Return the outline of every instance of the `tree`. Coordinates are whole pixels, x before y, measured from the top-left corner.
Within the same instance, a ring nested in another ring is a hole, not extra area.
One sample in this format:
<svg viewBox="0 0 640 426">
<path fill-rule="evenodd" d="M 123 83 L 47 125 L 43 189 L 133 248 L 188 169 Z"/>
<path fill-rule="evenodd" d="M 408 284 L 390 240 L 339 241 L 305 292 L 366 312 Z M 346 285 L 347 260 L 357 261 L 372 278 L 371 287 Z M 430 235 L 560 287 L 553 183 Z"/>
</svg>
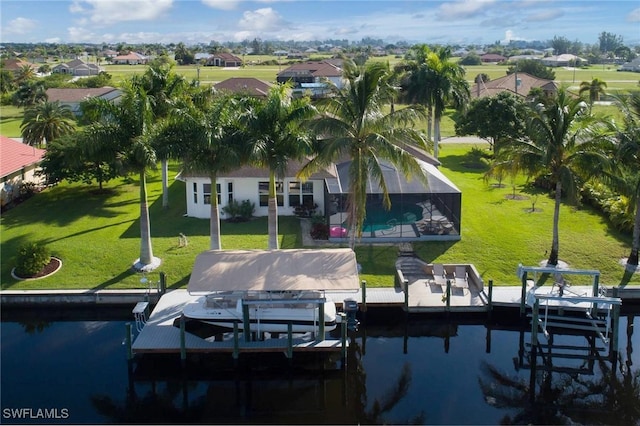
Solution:
<svg viewBox="0 0 640 426">
<path fill-rule="evenodd" d="M 564 89 L 560 89 L 556 97 L 550 105 L 533 108 L 527 123 L 526 138 L 515 140 L 505 145 L 499 154 L 499 160 L 515 171 L 521 171 L 530 177 L 544 176 L 555 191 L 555 204 L 553 220 L 553 234 L 551 250 L 548 260 L 548 265 L 557 265 L 559 250 L 559 217 L 563 191 L 566 191 L 571 201 L 576 199 L 579 181 L 609 166 L 609 158 L 599 139 L 593 135 L 596 128 L 593 118 L 587 114 L 586 104 L 579 98 L 574 98 Z"/>
<path fill-rule="evenodd" d="M 20 84 L 29 81 L 34 80 L 36 76 L 36 72 L 32 66 L 28 64 L 25 64 L 20 67 L 17 72 L 15 78 L 16 83 Z"/>
<path fill-rule="evenodd" d="M 623 37 L 609 32 L 604 31 L 599 34 L 598 38 L 599 42 L 599 48 L 602 53 L 614 52 L 617 48 L 623 45 Z"/>
<path fill-rule="evenodd" d="M 463 57 L 459 62 L 460 65 L 470 66 L 475 65 L 481 65 L 482 63 L 480 56 L 475 53 L 469 53 L 469 54 Z"/>
<path fill-rule="evenodd" d="M 20 84 L 16 92 L 13 94 L 12 101 L 15 106 L 26 107 L 31 106 L 39 102 L 45 101 L 47 98 L 45 86 L 43 81 L 37 81 L 29 80 Z"/>
<path fill-rule="evenodd" d="M 554 54 L 559 55 L 569 53 L 572 45 L 571 41 L 570 41 L 565 37 L 554 36 L 550 43 L 551 46 L 554 50 Z"/>
<path fill-rule="evenodd" d="M 391 203 L 383 175 L 383 162 L 389 162 L 408 178 L 416 177 L 426 184 L 426 177 L 415 157 L 407 152 L 406 146 L 416 146 L 426 150 L 428 144 L 422 133 L 413 128 L 412 124 L 420 118 L 424 117 L 424 110 L 417 106 L 410 106 L 385 114 L 383 108 L 393 94 L 397 93 L 397 89 L 392 91 L 385 81 L 389 71 L 385 64 L 377 62 L 371 63 L 363 68 L 358 67 L 351 61 L 345 61 L 344 66 L 344 77 L 346 84 L 341 90 L 332 84 L 333 95 L 323 100 L 319 107 L 322 113 L 308 124 L 318 139 L 318 145 L 310 162 L 302 169 L 300 176 L 304 178 L 341 158 L 347 157 L 351 160 L 348 171 L 350 182 L 347 206 L 349 212 L 350 242 L 351 249 L 355 246 L 356 237 L 361 239 L 362 227 L 366 214 L 366 201 L 369 182 L 377 184 L 383 189 L 383 206 L 389 210 Z"/>
<path fill-rule="evenodd" d="M 15 81 L 13 72 L 3 68 L 0 68 L 0 93 L 5 94 L 15 89 Z"/>
<path fill-rule="evenodd" d="M 181 42 L 176 45 L 175 52 L 174 56 L 177 63 L 181 65 L 187 65 L 195 63 L 195 56 L 192 51 L 190 51 L 185 45 Z"/>
<path fill-rule="evenodd" d="M 606 82 L 598 78 L 595 78 L 591 81 L 584 81 L 580 83 L 579 95 L 581 95 L 586 92 L 588 93 L 589 97 L 589 103 L 592 108 L 594 102 L 599 101 L 601 95 L 605 95 L 605 89 L 607 86 Z"/>
<path fill-rule="evenodd" d="M 490 139 L 493 150 L 497 153 L 503 143 L 507 143 L 509 139 L 517 139 L 524 136 L 523 131 L 526 121 L 525 104 L 522 98 L 505 91 L 493 96 L 474 99 L 464 113 L 459 115 L 455 123 L 455 130 L 457 135 L 466 135 L 473 134 L 486 139 Z"/>
<path fill-rule="evenodd" d="M 70 108 L 66 105 L 61 105 L 58 101 L 52 102 L 45 101 L 26 109 L 21 126 L 21 132 L 25 143 L 34 146 L 41 146 L 43 139 L 46 146 L 55 139 L 66 134 L 72 133 L 75 129 L 74 116 Z"/>
<path fill-rule="evenodd" d="M 294 159 L 301 159 L 311 152 L 311 139 L 308 133 L 300 125 L 312 117 L 316 111 L 307 98 L 292 99 L 290 95 L 290 87 L 286 85 L 280 85 L 272 88 L 269 92 L 266 99 L 256 99 L 250 106 L 249 111 L 243 119 L 244 125 L 248 132 L 247 139 L 251 147 L 250 161 L 255 165 L 269 170 L 268 227 L 269 240 L 268 245 L 269 250 L 279 248 L 278 235 L 278 221 L 276 187 L 276 179 L 280 180 L 284 179 L 288 162 Z"/>
<path fill-rule="evenodd" d="M 552 69 L 545 66 L 541 61 L 532 59 L 524 59 L 519 61 L 514 65 L 510 66 L 507 71 L 507 75 L 511 74 L 515 72 L 523 72 L 542 79 L 553 80 L 555 79 L 555 73 Z"/>
<path fill-rule="evenodd" d="M 134 268 L 139 271 L 152 270 L 160 265 L 160 259 L 153 256 L 147 196 L 146 173 L 149 168 L 155 167 L 156 161 L 156 154 L 149 140 L 154 123 L 154 119 L 150 101 L 143 88 L 131 81 L 127 81 L 124 85 L 124 93 L 119 103 L 115 104 L 102 98 L 93 98 L 89 100 L 87 108 L 91 110 L 96 121 L 85 128 L 85 140 L 90 142 L 84 148 L 89 156 L 98 151 L 112 150 L 114 158 L 119 160 L 125 173 L 132 172 L 138 174 L 140 189 L 140 233 L 141 239 L 140 256 L 134 263 Z"/>
</svg>

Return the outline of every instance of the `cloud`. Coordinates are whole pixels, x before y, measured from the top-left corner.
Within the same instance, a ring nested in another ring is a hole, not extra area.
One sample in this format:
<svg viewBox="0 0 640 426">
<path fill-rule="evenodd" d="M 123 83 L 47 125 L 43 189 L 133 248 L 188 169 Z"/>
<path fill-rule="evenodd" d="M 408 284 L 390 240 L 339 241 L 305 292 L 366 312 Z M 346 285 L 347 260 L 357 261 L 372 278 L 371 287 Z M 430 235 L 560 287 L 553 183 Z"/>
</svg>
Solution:
<svg viewBox="0 0 640 426">
<path fill-rule="evenodd" d="M 19 17 L 9 22 L 2 31 L 9 34 L 28 34 L 37 27 L 37 21 L 27 18 Z"/>
<path fill-rule="evenodd" d="M 438 17 L 441 19 L 464 19 L 476 17 L 479 15 L 484 14 L 486 7 L 495 3 L 495 0 L 463 0 L 459 1 L 443 3 L 438 10 Z"/>
<path fill-rule="evenodd" d="M 271 8 L 262 8 L 254 11 L 245 11 L 238 24 L 241 29 L 251 31 L 255 31 L 272 32 L 284 29 L 290 27 L 290 24 L 285 21 L 278 13 Z"/>
<path fill-rule="evenodd" d="M 627 15 L 626 20 L 629 22 L 640 22 L 640 8 L 637 8 L 633 10 Z"/>
<path fill-rule="evenodd" d="M 71 4 L 69 8 L 71 13 L 89 15 L 89 20 L 95 24 L 111 24 L 124 21 L 153 20 L 161 16 L 173 6 L 173 0 L 80 0 Z"/>
<path fill-rule="evenodd" d="M 202 0 L 202 3 L 207 6 L 212 8 L 224 10 L 231 10 L 235 9 L 240 2 L 240 0 Z"/>
<path fill-rule="evenodd" d="M 540 12 L 536 14 L 530 15 L 524 19 L 529 22 L 545 22 L 553 20 L 563 16 L 564 12 L 558 9 L 553 10 L 548 10 Z"/>
</svg>

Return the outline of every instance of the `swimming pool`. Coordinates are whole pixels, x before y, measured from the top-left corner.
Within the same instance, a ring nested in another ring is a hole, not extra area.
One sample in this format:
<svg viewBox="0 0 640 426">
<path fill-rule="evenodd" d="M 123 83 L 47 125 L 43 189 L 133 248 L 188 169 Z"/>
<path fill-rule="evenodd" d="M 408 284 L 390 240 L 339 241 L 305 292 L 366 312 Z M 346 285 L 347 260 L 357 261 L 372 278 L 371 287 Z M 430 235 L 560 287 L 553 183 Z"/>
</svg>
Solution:
<svg viewBox="0 0 640 426">
<path fill-rule="evenodd" d="M 395 225 L 411 224 L 422 217 L 422 211 L 420 207 L 415 205 L 406 204 L 404 205 L 392 205 L 391 210 L 386 210 L 380 206 L 368 206 L 365 221 L 363 225 L 362 231 L 367 232 L 390 229 Z"/>
</svg>

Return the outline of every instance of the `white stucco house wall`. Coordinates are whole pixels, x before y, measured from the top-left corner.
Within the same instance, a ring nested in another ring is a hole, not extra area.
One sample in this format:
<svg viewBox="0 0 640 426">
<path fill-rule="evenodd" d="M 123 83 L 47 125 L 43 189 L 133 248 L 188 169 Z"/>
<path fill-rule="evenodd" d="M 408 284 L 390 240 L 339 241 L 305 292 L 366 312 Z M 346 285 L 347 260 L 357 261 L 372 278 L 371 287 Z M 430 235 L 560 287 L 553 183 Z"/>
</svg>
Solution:
<svg viewBox="0 0 640 426">
<path fill-rule="evenodd" d="M 36 176 L 36 172 L 45 154 L 45 150 L 33 147 L 16 140 L 4 136 L 0 136 L 0 205 L 4 205 L 10 202 L 20 194 L 20 186 L 25 182 L 32 182 L 36 184 L 42 184 L 44 180 L 42 176 Z"/>
<path fill-rule="evenodd" d="M 221 210 L 232 200 L 239 202 L 247 200 L 255 204 L 254 216 L 268 216 L 268 192 L 269 170 L 246 166 L 232 172 L 219 174 L 216 186 L 221 218 L 226 220 L 227 216 Z M 295 177 L 303 163 L 291 161 L 285 178 L 277 181 L 278 214 L 282 216 L 289 216 L 294 215 L 297 207 L 304 205 L 317 205 L 316 212 L 324 215 L 325 179 L 337 177 L 333 166 L 328 170 L 316 173 L 307 181 L 303 182 Z M 181 173 L 175 178 L 186 183 L 186 216 L 198 218 L 210 218 L 212 187 L 209 177 L 204 174 L 187 174 Z"/>
</svg>

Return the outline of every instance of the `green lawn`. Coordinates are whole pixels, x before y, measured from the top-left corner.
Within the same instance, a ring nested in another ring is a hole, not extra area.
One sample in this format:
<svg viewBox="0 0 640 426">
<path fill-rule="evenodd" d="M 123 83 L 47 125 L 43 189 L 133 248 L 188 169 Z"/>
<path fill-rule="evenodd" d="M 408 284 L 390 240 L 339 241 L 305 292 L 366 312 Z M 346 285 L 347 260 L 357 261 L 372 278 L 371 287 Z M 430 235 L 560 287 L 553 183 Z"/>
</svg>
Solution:
<svg viewBox="0 0 640 426">
<path fill-rule="evenodd" d="M 121 180 L 108 185 L 108 194 L 97 194 L 94 187 L 64 184 L 49 189 L 2 215 L 0 224 L 2 259 L 0 274 L 3 289 L 71 288 L 124 288 L 139 287 L 139 276 L 129 270 L 139 254 L 138 191 L 137 185 Z M 518 264 L 536 265 L 550 247 L 553 206 L 553 200 L 544 194 L 537 195 L 536 212 L 530 213 L 531 199 L 518 201 L 506 199 L 513 189 L 509 180 L 505 188 L 496 188 L 483 180 L 483 169 L 465 167 L 469 145 L 443 144 L 441 151 L 442 171 L 463 191 L 462 240 L 457 242 L 417 243 L 414 249 L 427 262 L 473 263 L 486 281 L 491 279 L 498 285 L 517 285 L 515 272 Z M 149 179 L 149 198 L 154 254 L 164 260 L 158 271 L 167 273 L 169 285 L 173 287 L 186 285 L 196 255 L 209 247 L 209 220 L 185 218 L 185 183 L 175 181 L 171 184 L 170 209 L 164 210 L 160 206 L 161 187 L 158 175 Z M 600 215 L 590 209 L 563 206 L 561 211 L 560 258 L 576 268 L 600 269 L 603 283 L 610 286 L 628 282 L 617 259 L 628 255 L 631 237 L 614 231 Z M 63 258 L 63 267 L 56 275 L 41 280 L 24 282 L 14 280 L 10 275 L 16 249 L 28 239 L 46 243 L 53 253 Z M 362 278 L 371 286 L 392 286 L 397 249 L 396 245 L 366 246 L 356 247 L 357 257 L 363 268 Z M 267 249 L 267 228 L 266 217 L 242 224 L 222 223 L 222 244 L 224 249 Z M 281 248 L 302 247 L 300 229 L 297 217 L 280 218 Z M 522 179 L 516 182 L 516 193 L 528 197 L 536 195 L 523 192 Z M 188 247 L 179 247 L 178 233 L 188 235 Z M 629 282 L 640 285 L 640 274 L 635 274 Z"/>
<path fill-rule="evenodd" d="M 20 127 L 22 122 L 24 111 L 22 107 L 8 106 L 2 105 L 4 106 L 0 106 L 0 135 L 8 137 L 21 137 L 21 132 Z"/>
</svg>

